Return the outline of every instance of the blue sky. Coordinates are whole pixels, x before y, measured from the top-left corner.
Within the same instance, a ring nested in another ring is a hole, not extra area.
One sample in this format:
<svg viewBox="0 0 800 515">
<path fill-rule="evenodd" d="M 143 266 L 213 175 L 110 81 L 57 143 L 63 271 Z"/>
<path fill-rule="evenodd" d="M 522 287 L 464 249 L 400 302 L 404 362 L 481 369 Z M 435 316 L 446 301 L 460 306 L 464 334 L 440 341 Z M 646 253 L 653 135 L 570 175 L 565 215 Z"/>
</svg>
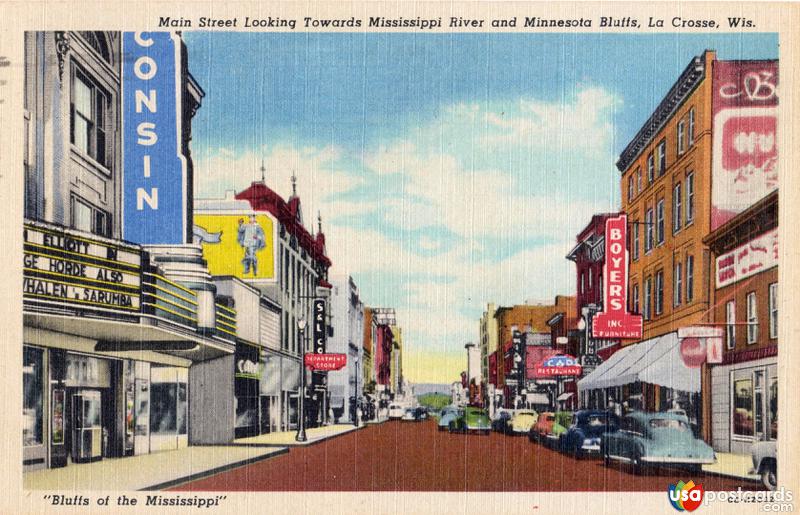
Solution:
<svg viewBox="0 0 800 515">
<path fill-rule="evenodd" d="M 551 300 L 556 293 L 572 294 L 574 270 L 564 256 L 591 213 L 616 209 L 620 195 L 615 160 L 693 56 L 707 48 L 716 50 L 718 59 L 778 58 L 777 35 L 435 34 L 206 33 L 184 32 L 191 72 L 207 93 L 192 126 L 198 196 L 215 197 L 250 184 L 264 158 L 268 184 L 284 196 L 290 192 L 288 177 L 295 171 L 308 225 L 320 210 L 336 274 L 353 275 L 367 304 L 396 307 L 407 340 L 406 373 L 419 382 L 451 382 L 464 367 L 464 342 L 477 339 L 479 316 L 489 301 L 505 304 Z"/>
</svg>

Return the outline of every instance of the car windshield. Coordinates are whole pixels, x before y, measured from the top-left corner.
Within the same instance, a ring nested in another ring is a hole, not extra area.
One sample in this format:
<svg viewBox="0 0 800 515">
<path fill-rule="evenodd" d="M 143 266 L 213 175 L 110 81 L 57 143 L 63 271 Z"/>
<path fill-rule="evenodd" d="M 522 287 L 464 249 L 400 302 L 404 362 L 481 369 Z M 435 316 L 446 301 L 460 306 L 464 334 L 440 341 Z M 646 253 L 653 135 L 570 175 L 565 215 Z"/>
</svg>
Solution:
<svg viewBox="0 0 800 515">
<path fill-rule="evenodd" d="M 658 418 L 650 420 L 649 425 L 652 428 L 660 429 L 663 428 L 669 428 L 674 429 L 685 432 L 689 430 L 688 425 L 683 420 L 671 419 Z"/>
<path fill-rule="evenodd" d="M 587 417 L 586 424 L 593 427 L 603 426 L 607 424 L 607 417 L 603 415 L 592 415 Z"/>
<path fill-rule="evenodd" d="M 555 416 L 553 415 L 549 415 L 546 417 L 546 421 L 550 422 L 555 420 Z"/>
</svg>

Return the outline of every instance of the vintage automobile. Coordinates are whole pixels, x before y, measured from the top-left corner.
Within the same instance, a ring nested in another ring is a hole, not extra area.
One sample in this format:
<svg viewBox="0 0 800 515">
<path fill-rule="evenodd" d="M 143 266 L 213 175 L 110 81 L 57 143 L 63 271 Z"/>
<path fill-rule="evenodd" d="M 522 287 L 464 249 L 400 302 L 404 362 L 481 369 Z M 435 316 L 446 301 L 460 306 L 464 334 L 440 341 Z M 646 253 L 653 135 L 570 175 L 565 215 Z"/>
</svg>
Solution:
<svg viewBox="0 0 800 515">
<path fill-rule="evenodd" d="M 749 474 L 757 474 L 761 476 L 762 482 L 767 489 L 774 491 L 777 487 L 777 470 L 776 447 L 776 441 L 764 441 L 754 443 L 751 447 L 751 452 L 753 467 Z"/>
<path fill-rule="evenodd" d="M 516 435 L 527 435 L 537 419 L 537 415 L 536 411 L 523 409 L 524 410 L 517 410 L 509 422 L 510 430 L 509 434 Z"/>
<path fill-rule="evenodd" d="M 442 408 L 438 422 L 438 430 L 443 431 L 449 429 L 450 422 L 456 419 L 459 415 L 460 409 L 454 406 L 450 405 Z"/>
<path fill-rule="evenodd" d="M 401 416 L 401 421 L 414 421 L 416 420 L 415 413 L 415 408 L 406 408 L 404 413 L 402 417 Z"/>
<path fill-rule="evenodd" d="M 690 427 L 688 418 L 684 415 L 666 412 L 651 413 L 633 412 L 620 419 L 618 429 L 604 434 L 601 441 L 601 451 L 606 465 L 613 460 L 631 463 L 634 473 L 640 474 L 646 465 L 670 465 L 687 467 L 693 472 L 701 472 L 703 464 L 711 464 L 717 460 L 713 449 L 700 439 L 695 437 Z"/>
<path fill-rule="evenodd" d="M 423 421 L 428 420 L 429 416 L 427 408 L 419 406 L 414 409 L 414 421 Z"/>
<path fill-rule="evenodd" d="M 491 423 L 486 411 L 480 408 L 472 407 L 465 407 L 455 419 L 450 421 L 448 428 L 450 432 L 472 431 L 479 432 L 483 434 L 489 434 L 491 430 Z"/>
<path fill-rule="evenodd" d="M 600 454 L 602 440 L 605 433 L 617 431 L 617 419 L 611 412 L 596 410 L 581 410 L 574 413 L 569 428 L 560 436 L 559 446 L 562 451 L 573 455 L 578 460 L 588 454 Z"/>
<path fill-rule="evenodd" d="M 498 409 L 495 414 L 495 416 L 492 420 L 491 424 L 492 430 L 506 434 L 510 432 L 510 425 L 509 423 L 514 413 L 505 409 Z"/>
<path fill-rule="evenodd" d="M 537 441 L 544 444 L 557 444 L 560 440 L 562 434 L 566 433 L 572 422 L 573 414 L 570 412 L 562 411 L 557 413 L 549 412 L 540 413 L 537 421 L 531 429 L 529 433 L 529 439 L 532 441 Z"/>
<path fill-rule="evenodd" d="M 389 405 L 388 412 L 388 417 L 391 421 L 393 419 L 397 420 L 402 418 L 405 412 L 405 407 L 399 404 L 394 403 Z"/>
</svg>

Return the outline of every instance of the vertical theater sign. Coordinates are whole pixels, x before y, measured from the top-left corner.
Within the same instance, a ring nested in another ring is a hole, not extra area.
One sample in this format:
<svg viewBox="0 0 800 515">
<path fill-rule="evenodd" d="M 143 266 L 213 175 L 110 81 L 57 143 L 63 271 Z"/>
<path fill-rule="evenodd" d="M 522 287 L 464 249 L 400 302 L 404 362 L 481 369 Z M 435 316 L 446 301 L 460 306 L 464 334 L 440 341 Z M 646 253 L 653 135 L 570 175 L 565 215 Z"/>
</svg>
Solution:
<svg viewBox="0 0 800 515">
<path fill-rule="evenodd" d="M 778 187 L 778 158 L 776 133 L 778 100 L 778 65 L 776 61 L 716 61 L 713 70 L 713 150 L 711 231 L 715 230 L 759 199 L 763 198 Z"/>
<path fill-rule="evenodd" d="M 642 315 L 628 313 L 627 308 L 628 272 L 628 253 L 626 245 L 627 231 L 627 217 L 624 213 L 615 217 L 611 217 L 606 220 L 605 235 L 605 253 L 606 257 L 603 270 L 604 302 L 604 310 L 596 314 L 592 321 L 592 336 L 596 338 L 631 339 L 639 339 L 642 335 Z"/>
<path fill-rule="evenodd" d="M 123 238 L 141 244 L 181 244 L 187 241 L 187 163 L 181 149 L 182 131 L 180 61 L 180 36 L 174 33 L 162 32 L 123 32 L 123 58 L 122 64 L 123 90 L 123 146 L 124 150 L 123 207 Z"/>
</svg>

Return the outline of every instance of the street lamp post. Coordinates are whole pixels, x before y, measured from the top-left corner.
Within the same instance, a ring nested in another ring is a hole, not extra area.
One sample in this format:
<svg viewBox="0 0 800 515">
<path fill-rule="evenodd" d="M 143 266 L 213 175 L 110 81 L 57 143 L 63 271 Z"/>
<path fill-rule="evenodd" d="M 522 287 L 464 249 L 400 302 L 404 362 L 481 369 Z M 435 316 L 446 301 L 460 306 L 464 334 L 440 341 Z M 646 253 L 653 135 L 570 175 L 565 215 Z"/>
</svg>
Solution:
<svg viewBox="0 0 800 515">
<path fill-rule="evenodd" d="M 358 386 L 359 368 L 358 370 L 359 358 L 357 354 L 354 358 L 355 370 L 354 368 L 355 376 L 355 391 L 354 395 L 355 403 L 354 401 L 355 417 L 355 426 L 358 427 L 360 426 L 360 414 L 359 395 Z"/>
<path fill-rule="evenodd" d="M 305 412 L 304 401 L 306 386 L 306 370 L 305 363 L 301 361 L 301 384 L 298 397 L 298 427 L 295 439 L 299 442 L 305 442 L 307 439 L 305 428 Z M 297 327 L 299 331 L 301 343 L 305 350 L 305 337 L 306 321 L 303 317 L 297 320 Z"/>
</svg>

